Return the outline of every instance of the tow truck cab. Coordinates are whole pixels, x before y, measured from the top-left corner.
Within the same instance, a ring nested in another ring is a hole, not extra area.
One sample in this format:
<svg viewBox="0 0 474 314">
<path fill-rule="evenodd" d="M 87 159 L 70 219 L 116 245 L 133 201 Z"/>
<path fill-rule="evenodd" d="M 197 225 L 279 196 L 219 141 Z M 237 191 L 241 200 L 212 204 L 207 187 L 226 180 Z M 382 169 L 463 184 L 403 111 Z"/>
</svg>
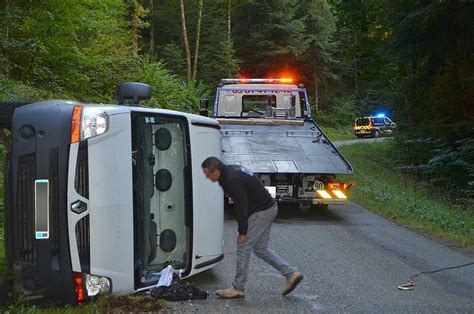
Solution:
<svg viewBox="0 0 474 314">
<path fill-rule="evenodd" d="M 5 205 L 5 245 L 9 274 L 8 279 L 15 301 L 44 304 L 78 304 L 105 293 L 129 294 L 155 285 L 164 267 L 171 264 L 181 278 L 185 278 L 213 267 L 223 258 L 223 192 L 204 177 L 200 165 L 207 156 L 221 156 L 220 128 L 214 120 L 193 114 L 134 106 L 87 104 L 58 100 L 26 104 L 14 111 L 12 122 L 12 150 L 7 159 Z M 118 93 L 124 99 L 145 99 L 142 84 L 130 84 L 122 86 Z"/>
</svg>

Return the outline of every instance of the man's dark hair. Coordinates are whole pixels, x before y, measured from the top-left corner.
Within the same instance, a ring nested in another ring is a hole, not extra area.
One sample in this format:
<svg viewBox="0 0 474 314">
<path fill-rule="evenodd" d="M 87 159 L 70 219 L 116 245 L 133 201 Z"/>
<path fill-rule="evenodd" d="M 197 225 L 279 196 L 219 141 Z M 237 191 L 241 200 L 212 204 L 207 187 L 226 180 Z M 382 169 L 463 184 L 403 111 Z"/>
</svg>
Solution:
<svg viewBox="0 0 474 314">
<path fill-rule="evenodd" d="M 202 162 L 201 167 L 204 168 L 208 169 L 209 171 L 213 172 L 216 170 L 222 171 L 224 164 L 221 160 L 216 157 L 208 157 Z"/>
</svg>

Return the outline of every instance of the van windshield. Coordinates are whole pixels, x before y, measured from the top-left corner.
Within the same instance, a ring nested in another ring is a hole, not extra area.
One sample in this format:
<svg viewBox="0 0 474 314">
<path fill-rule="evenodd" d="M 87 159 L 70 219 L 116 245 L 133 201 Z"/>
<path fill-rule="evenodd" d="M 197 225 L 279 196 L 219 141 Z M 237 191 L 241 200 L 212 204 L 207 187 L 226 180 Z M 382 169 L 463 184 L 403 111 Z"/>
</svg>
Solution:
<svg viewBox="0 0 474 314">
<path fill-rule="evenodd" d="M 360 118 L 355 121 L 357 127 L 358 126 L 366 126 L 370 124 L 370 119 L 368 118 Z"/>
<path fill-rule="evenodd" d="M 133 223 L 134 231 L 135 287 L 148 286 L 155 283 L 159 278 L 159 273 L 164 267 L 171 265 L 176 270 L 186 271 L 190 264 L 192 214 L 190 153 L 188 143 L 188 134 L 187 121 L 182 117 L 167 115 L 155 115 L 139 113 L 132 113 L 132 151 L 133 173 L 134 219 Z"/>
</svg>

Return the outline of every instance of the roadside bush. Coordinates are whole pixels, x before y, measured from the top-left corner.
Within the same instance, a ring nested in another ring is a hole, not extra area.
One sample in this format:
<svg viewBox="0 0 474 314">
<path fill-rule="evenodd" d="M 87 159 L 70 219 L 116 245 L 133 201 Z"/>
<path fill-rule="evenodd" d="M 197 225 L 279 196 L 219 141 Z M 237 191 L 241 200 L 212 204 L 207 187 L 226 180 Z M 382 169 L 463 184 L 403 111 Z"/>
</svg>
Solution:
<svg viewBox="0 0 474 314">
<path fill-rule="evenodd" d="M 354 121 L 360 109 L 360 106 L 356 100 L 352 97 L 342 98 L 336 100 L 335 104 L 332 105 L 329 110 L 325 111 L 321 111 L 317 113 L 313 113 L 314 118 L 318 124 L 325 126 L 336 128 L 342 126 L 350 126 Z"/>
<path fill-rule="evenodd" d="M 153 93 L 153 98 L 145 104 L 149 106 L 159 108 L 176 110 L 185 112 L 196 113 L 199 111 L 199 102 L 202 97 L 206 96 L 209 92 L 205 86 L 199 83 L 198 84 L 194 83 L 188 84 L 181 80 L 164 68 L 161 62 L 154 62 L 152 63 L 144 59 L 142 62 L 141 69 L 136 77 L 137 81 L 148 84 L 152 87 Z"/>
<path fill-rule="evenodd" d="M 474 134 L 472 126 L 464 125 L 466 126 L 457 126 L 457 132 L 449 134 L 443 138 L 436 139 L 420 135 L 415 138 L 409 134 L 399 134 L 396 147 L 397 153 L 392 154 L 396 159 L 400 169 L 417 177 L 421 182 L 430 185 L 432 189 L 443 192 L 442 194 L 451 201 L 461 205 L 466 208 L 474 211 Z M 444 126 L 445 129 L 453 129 L 446 126 Z"/>
<path fill-rule="evenodd" d="M 46 91 L 35 88 L 24 84 L 18 81 L 11 80 L 4 76 L 0 74 L 0 101 L 8 100 L 9 101 L 37 100 L 46 98 L 51 94 Z"/>
</svg>

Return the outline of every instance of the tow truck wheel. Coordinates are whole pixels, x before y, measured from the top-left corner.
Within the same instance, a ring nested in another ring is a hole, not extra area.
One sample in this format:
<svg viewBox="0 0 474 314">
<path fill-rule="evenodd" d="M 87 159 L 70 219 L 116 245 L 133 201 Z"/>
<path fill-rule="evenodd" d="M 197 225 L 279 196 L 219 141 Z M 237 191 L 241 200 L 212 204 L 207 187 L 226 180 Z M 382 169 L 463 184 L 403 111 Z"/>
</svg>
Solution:
<svg viewBox="0 0 474 314">
<path fill-rule="evenodd" d="M 324 211 L 328 209 L 328 205 L 326 204 L 315 204 L 311 205 L 311 208 L 317 211 Z"/>
</svg>

